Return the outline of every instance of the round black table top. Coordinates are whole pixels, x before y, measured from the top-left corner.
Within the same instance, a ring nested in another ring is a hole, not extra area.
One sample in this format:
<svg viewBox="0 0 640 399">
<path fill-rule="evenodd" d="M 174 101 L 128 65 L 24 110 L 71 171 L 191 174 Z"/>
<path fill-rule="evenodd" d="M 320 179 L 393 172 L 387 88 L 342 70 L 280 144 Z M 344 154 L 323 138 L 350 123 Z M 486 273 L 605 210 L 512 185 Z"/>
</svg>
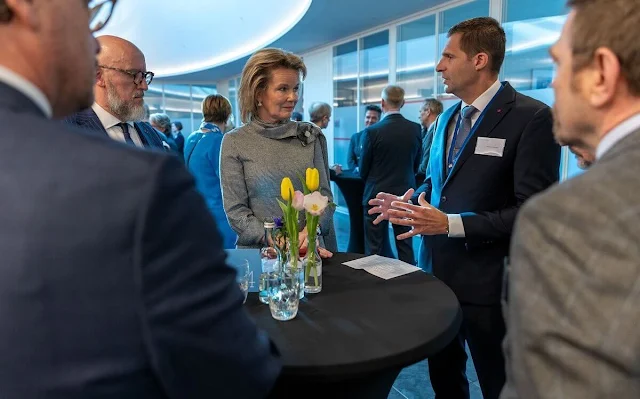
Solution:
<svg viewBox="0 0 640 399">
<path fill-rule="evenodd" d="M 268 333 L 281 352 L 284 375 L 295 375 L 313 379 L 351 378 L 393 368 L 402 368 L 422 360 L 444 348 L 458 332 L 463 317 L 458 302 L 453 292 L 443 283 L 431 275 L 419 271 L 388 280 L 381 279 L 363 270 L 355 270 L 340 263 L 363 257 L 359 254 L 337 253 L 332 258 L 323 260 L 323 288 L 319 294 L 307 294 L 301 302 L 296 318 L 283 322 L 272 319 L 268 305 L 260 303 L 255 293 L 250 295 L 245 306 L 258 325 Z"/>
</svg>

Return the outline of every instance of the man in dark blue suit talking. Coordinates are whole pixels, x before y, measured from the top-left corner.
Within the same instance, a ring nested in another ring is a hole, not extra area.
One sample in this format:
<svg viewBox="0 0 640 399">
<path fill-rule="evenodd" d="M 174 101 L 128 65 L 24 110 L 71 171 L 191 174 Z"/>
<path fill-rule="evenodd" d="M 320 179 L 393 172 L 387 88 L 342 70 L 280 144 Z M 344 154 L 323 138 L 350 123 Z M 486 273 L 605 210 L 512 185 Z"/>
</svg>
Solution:
<svg viewBox="0 0 640 399">
<path fill-rule="evenodd" d="M 428 178 L 412 199 L 413 189 L 400 196 L 380 192 L 371 202 L 371 214 L 379 214 L 376 223 L 386 220 L 413 228 L 401 238 L 422 234 L 421 265 L 431 265 L 434 274 L 453 290 L 461 303 L 464 319 L 458 337 L 438 355 L 429 358 L 429 370 L 436 397 L 450 399 L 469 398 L 469 390 L 465 372 L 466 357 L 464 343 L 468 343 L 484 398 L 497 399 L 505 382 L 505 367 L 501 344 L 506 331 L 500 305 L 504 265 L 517 212 L 526 200 L 556 182 L 559 176 L 560 148 L 553 139 L 551 110 L 545 104 L 516 92 L 509 84 L 498 81 L 499 70 L 504 59 L 506 42 L 505 34 L 498 22 L 491 18 L 474 18 L 452 27 L 448 33 L 448 40 L 437 68 L 443 77 L 447 92 L 455 95 L 462 100 L 447 110 L 437 119 L 430 157 Z"/>
<path fill-rule="evenodd" d="M 2 399 L 97 398 L 141 399 L 164 398 L 261 398 L 267 396 L 281 368 L 273 347 L 242 309 L 243 297 L 236 282 L 235 271 L 225 264 L 225 256 L 216 227 L 191 178 L 178 159 L 167 154 L 141 150 L 51 119 L 60 118 L 92 105 L 96 58 L 99 47 L 92 33 L 105 24 L 116 1 L 0 0 L 0 119 L 3 141 L 0 151 L 0 330 L 0 383 Z M 174 240 L 177 230 L 183 240 Z"/>
<path fill-rule="evenodd" d="M 421 140 L 420 127 L 417 123 L 409 121 L 401 115 L 400 110 L 404 104 L 404 91 L 400 86 L 390 85 L 383 89 L 381 103 L 384 116 L 381 121 L 366 128 L 362 133 L 362 150 L 360 164 L 360 175 L 365 184 L 364 189 L 363 202 L 365 213 L 365 254 L 370 255 L 375 254 L 382 255 L 384 243 L 388 234 L 388 223 L 384 222 L 376 224 L 372 223 L 376 216 L 369 215 L 367 204 L 380 191 L 398 195 L 404 192 L 407 187 L 416 187 L 415 177 L 421 158 Z M 396 239 L 396 247 L 399 259 L 410 264 L 415 264 L 415 259 L 411 239 Z M 394 234 L 398 236 L 406 232 L 408 228 L 398 225 L 393 225 Z"/>
</svg>

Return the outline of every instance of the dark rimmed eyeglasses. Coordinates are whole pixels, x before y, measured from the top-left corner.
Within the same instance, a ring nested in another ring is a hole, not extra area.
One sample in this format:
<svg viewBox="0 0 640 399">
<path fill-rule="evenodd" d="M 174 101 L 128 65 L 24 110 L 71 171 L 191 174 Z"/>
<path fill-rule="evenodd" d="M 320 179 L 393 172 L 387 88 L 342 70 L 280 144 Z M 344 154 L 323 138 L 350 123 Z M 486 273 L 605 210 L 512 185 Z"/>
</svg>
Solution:
<svg viewBox="0 0 640 399">
<path fill-rule="evenodd" d="M 89 24 L 91 32 L 94 33 L 98 31 L 104 27 L 107 23 L 111 17 L 116 4 L 118 0 L 88 0 L 88 6 L 90 14 Z"/>
<path fill-rule="evenodd" d="M 111 70 L 117 71 L 128 75 L 132 77 L 133 81 L 136 85 L 140 85 L 144 79 L 147 85 L 150 85 L 154 77 L 154 73 L 149 71 L 145 72 L 138 70 L 126 70 L 118 68 L 101 65 L 98 65 L 98 67 Z"/>
</svg>

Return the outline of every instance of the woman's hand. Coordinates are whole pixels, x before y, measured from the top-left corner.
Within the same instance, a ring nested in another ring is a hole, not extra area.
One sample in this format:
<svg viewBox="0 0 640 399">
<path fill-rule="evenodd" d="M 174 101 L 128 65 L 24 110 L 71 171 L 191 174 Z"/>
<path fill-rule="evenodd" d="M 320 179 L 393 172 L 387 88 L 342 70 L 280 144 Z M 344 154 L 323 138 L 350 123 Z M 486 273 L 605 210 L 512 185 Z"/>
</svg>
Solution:
<svg viewBox="0 0 640 399">
<path fill-rule="evenodd" d="M 307 251 L 308 245 L 308 235 L 307 231 L 306 226 L 299 234 L 299 242 L 300 240 L 299 249 L 299 253 L 301 256 L 305 256 Z M 331 258 L 333 255 L 333 253 L 324 248 L 320 247 L 318 238 L 316 241 L 316 247 L 321 258 Z"/>
</svg>

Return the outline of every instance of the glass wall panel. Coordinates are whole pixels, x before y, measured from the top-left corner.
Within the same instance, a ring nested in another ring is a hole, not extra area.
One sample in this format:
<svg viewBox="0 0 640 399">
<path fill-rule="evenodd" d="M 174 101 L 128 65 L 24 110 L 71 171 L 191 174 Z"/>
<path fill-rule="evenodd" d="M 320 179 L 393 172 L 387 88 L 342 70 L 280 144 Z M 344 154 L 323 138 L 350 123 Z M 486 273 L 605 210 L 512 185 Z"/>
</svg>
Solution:
<svg viewBox="0 0 640 399">
<path fill-rule="evenodd" d="M 361 89 L 360 104 L 379 104 L 381 99 L 381 90 L 388 84 L 389 66 L 389 31 L 384 31 L 363 38 L 361 39 L 360 62 L 360 75 Z"/>
<path fill-rule="evenodd" d="M 537 99 L 551 106 L 554 101 L 553 91 L 551 85 L 555 72 L 554 64 L 548 52 L 550 46 L 558 39 L 568 11 L 565 7 L 566 2 L 562 0 L 541 0 L 537 2 L 531 2 L 527 0 L 504 0 L 503 25 L 507 39 L 507 48 L 505 60 L 502 70 L 504 78 L 518 91 Z M 569 177 L 581 172 L 573 155 L 569 155 L 568 164 Z"/>
<path fill-rule="evenodd" d="M 436 15 L 431 15 L 421 19 L 401 25 L 397 29 L 397 43 L 396 52 L 397 56 L 396 79 L 397 84 L 405 89 L 405 97 L 407 101 L 432 97 L 434 93 L 434 74 L 436 55 Z"/>
<path fill-rule="evenodd" d="M 438 61 L 447 41 L 447 33 L 449 29 L 458 23 L 471 18 L 478 17 L 485 17 L 489 15 L 489 0 L 475 0 L 475 1 L 444 11 L 440 13 L 439 40 L 439 49 L 436 63 Z M 438 78 L 438 93 L 444 93 L 444 87 L 442 79 Z"/>
</svg>

